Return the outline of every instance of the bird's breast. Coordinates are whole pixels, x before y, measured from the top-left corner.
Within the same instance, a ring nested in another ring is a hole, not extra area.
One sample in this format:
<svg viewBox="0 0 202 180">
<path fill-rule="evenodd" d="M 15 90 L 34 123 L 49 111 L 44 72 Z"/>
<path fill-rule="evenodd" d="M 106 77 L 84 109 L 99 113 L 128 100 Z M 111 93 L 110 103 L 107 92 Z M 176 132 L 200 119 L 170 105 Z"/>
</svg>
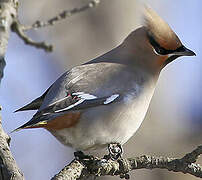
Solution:
<svg viewBox="0 0 202 180">
<path fill-rule="evenodd" d="M 135 91 L 132 91 L 126 94 L 123 99 L 122 104 L 118 109 L 117 112 L 119 115 L 114 119 L 114 123 L 110 126 L 114 126 L 114 130 L 113 132 L 117 139 L 121 144 L 123 144 L 128 141 L 129 138 L 137 131 L 145 117 L 147 111 L 154 91 L 155 86 L 153 84 L 149 84 L 147 85 L 139 86 L 135 85 Z"/>
<path fill-rule="evenodd" d="M 73 127 L 60 130 L 56 131 L 51 131 L 63 144 L 72 146 L 77 149 L 83 150 L 90 149 L 96 149 L 102 147 L 106 147 L 109 143 L 113 142 L 117 142 L 123 145 L 135 133 L 140 126 L 144 118 L 148 108 L 151 99 L 153 94 L 155 85 L 152 82 L 147 84 L 141 85 L 134 84 L 134 87 L 124 95 L 121 101 L 107 105 L 98 106 L 93 108 L 90 108 L 82 112 L 81 116 L 77 124 Z"/>
</svg>

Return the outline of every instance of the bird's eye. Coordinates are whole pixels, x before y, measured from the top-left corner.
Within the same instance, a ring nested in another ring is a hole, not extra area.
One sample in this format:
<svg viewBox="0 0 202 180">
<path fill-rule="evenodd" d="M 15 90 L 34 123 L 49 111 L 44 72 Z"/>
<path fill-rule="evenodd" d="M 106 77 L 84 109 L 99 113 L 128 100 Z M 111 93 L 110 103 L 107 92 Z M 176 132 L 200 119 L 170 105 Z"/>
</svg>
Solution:
<svg viewBox="0 0 202 180">
<path fill-rule="evenodd" d="M 148 37 L 150 42 L 154 49 L 154 52 L 158 55 L 164 55 L 169 54 L 170 51 L 165 49 L 159 45 L 159 43 L 154 39 L 152 35 L 148 34 Z"/>
<path fill-rule="evenodd" d="M 160 48 L 156 47 L 152 49 L 154 50 L 154 52 L 158 55 L 162 55 L 162 50 Z"/>
<path fill-rule="evenodd" d="M 156 50 L 156 51 L 158 54 L 162 54 L 163 52 L 163 50 L 157 47 Z"/>
<path fill-rule="evenodd" d="M 154 47 L 154 50 L 156 54 L 160 55 L 164 55 L 168 54 L 166 50 L 160 47 L 156 47 L 158 46 Z"/>
</svg>

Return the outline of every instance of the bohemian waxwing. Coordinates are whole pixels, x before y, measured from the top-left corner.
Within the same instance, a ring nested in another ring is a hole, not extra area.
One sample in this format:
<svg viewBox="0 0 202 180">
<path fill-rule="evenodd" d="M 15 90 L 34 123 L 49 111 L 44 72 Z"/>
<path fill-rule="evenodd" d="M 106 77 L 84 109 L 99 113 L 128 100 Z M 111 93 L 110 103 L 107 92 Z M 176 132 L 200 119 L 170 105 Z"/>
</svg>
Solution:
<svg viewBox="0 0 202 180">
<path fill-rule="evenodd" d="M 134 31 L 124 40 L 122 44 L 103 55 L 81 65 L 75 67 L 66 72 L 49 87 L 44 94 L 27 105 L 16 111 L 33 110 L 38 110 L 31 120 L 15 130 L 30 128 L 38 128 L 43 127 L 51 133 L 62 143 L 78 150 L 85 150 L 102 148 L 112 143 L 116 143 L 122 145 L 129 140 L 141 125 L 146 113 L 151 99 L 161 70 L 169 63 L 181 56 L 194 56 L 195 53 L 183 46 L 180 40 L 165 21 L 163 21 L 151 8 L 145 8 L 144 19 L 144 25 Z"/>
</svg>

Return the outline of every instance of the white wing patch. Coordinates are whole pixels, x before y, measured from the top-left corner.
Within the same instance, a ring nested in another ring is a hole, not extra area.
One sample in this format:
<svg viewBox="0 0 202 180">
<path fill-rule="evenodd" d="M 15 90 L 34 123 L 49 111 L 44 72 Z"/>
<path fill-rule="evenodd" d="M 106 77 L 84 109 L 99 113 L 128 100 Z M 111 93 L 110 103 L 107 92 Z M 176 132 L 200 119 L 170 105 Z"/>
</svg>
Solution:
<svg viewBox="0 0 202 180">
<path fill-rule="evenodd" d="M 74 95 L 82 99 L 80 99 L 80 100 L 73 104 L 63 109 L 62 109 L 55 111 L 57 113 L 63 111 L 68 110 L 82 103 L 86 100 L 90 100 L 98 98 L 97 97 L 93 95 L 87 93 L 81 92 L 75 92 L 77 93 L 72 93 L 72 95 Z"/>
<path fill-rule="evenodd" d="M 83 99 L 87 100 L 96 99 L 97 97 L 93 95 L 82 92 L 78 92 L 76 93 L 72 93 L 72 95 L 75 95 L 80 98 Z"/>
<path fill-rule="evenodd" d="M 119 94 L 115 94 L 107 98 L 105 102 L 104 103 L 104 104 L 108 104 L 112 102 L 119 97 Z"/>
<path fill-rule="evenodd" d="M 63 109 L 62 109 L 55 111 L 57 113 L 63 111 L 68 110 L 80 104 L 84 101 L 86 100 L 84 99 L 82 99 L 73 104 Z"/>
<path fill-rule="evenodd" d="M 83 92 L 75 92 L 77 93 L 72 93 L 73 96 L 78 96 L 76 97 L 80 98 L 76 103 L 72 104 L 65 108 L 58 110 L 55 111 L 56 113 L 68 110 L 73 108 L 82 103 L 86 100 L 90 100 L 97 99 L 97 97 L 91 94 L 90 94 Z M 119 94 L 115 94 L 107 98 L 106 99 L 103 103 L 105 105 L 106 105 L 112 102 L 119 97 Z"/>
</svg>

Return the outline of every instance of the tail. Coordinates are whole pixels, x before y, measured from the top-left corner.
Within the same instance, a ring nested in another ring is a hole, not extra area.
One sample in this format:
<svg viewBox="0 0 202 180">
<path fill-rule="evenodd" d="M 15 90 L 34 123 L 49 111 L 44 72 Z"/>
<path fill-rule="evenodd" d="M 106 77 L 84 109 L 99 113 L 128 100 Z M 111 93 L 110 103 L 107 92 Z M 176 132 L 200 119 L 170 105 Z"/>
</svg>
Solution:
<svg viewBox="0 0 202 180">
<path fill-rule="evenodd" d="M 9 134 L 20 131 L 20 130 L 25 129 L 25 126 L 23 129 L 22 125 L 21 127 L 19 127 L 11 131 Z"/>
<path fill-rule="evenodd" d="M 27 128 L 27 125 L 25 124 L 11 131 L 10 133 L 16 132 L 21 130 Z"/>
<path fill-rule="evenodd" d="M 43 95 L 34 100 L 30 103 L 14 111 L 15 112 L 23 111 L 30 110 L 38 110 L 40 107 L 46 95 L 51 87 L 51 85 L 45 92 Z"/>
<path fill-rule="evenodd" d="M 44 127 L 47 123 L 47 121 L 43 120 L 45 121 L 39 121 L 41 120 L 37 119 L 32 118 L 31 120 L 19 127 L 10 132 L 11 133 L 19 131 L 23 129 L 35 128 L 39 128 Z"/>
<path fill-rule="evenodd" d="M 40 97 L 36 99 L 30 103 L 14 111 L 15 112 L 23 111 L 30 110 L 35 110 L 39 109 L 42 103 L 42 101 Z"/>
</svg>

